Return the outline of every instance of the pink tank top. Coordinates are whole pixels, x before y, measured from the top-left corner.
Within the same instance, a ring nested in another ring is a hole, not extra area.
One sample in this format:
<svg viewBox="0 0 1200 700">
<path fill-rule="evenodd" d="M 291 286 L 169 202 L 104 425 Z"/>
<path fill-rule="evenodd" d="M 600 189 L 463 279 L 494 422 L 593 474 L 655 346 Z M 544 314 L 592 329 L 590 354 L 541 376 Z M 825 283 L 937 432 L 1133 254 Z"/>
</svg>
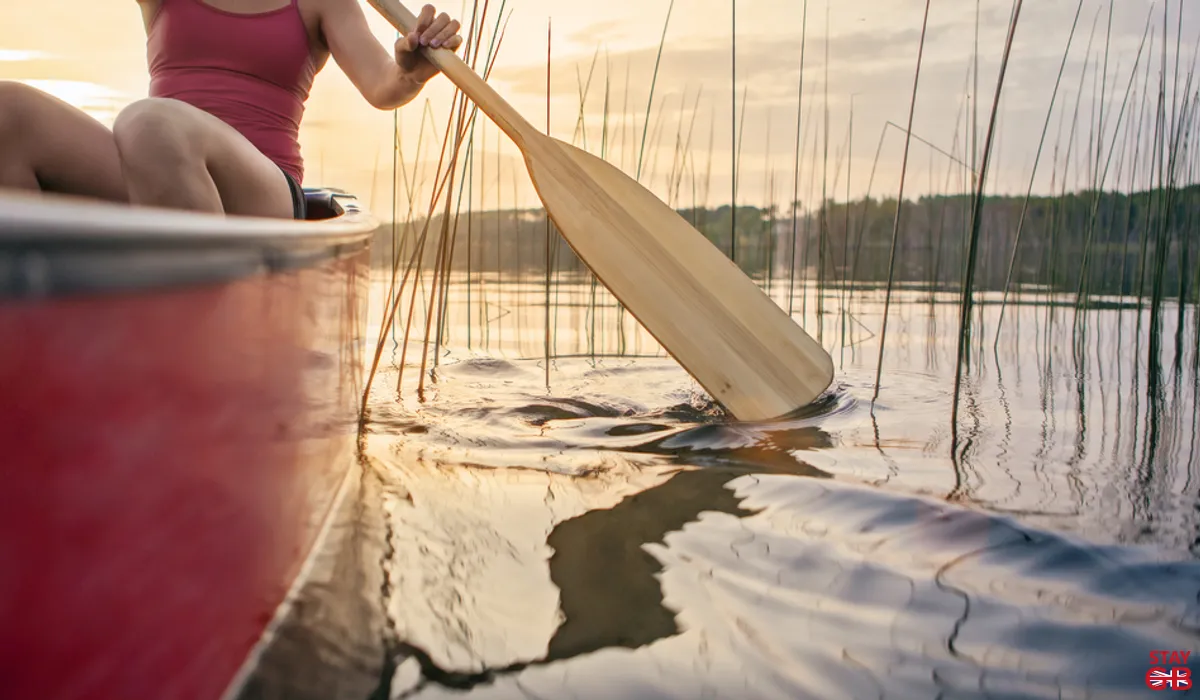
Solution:
<svg viewBox="0 0 1200 700">
<path fill-rule="evenodd" d="M 151 96 L 177 99 L 209 112 L 235 128 L 268 157 L 299 182 L 303 181 L 303 164 L 297 134 L 316 71 L 305 26 L 295 0 L 280 9 L 251 14 L 240 14 L 215 8 L 200 0 L 160 0 L 160 7 L 150 26 L 147 49 Z"/>
</svg>

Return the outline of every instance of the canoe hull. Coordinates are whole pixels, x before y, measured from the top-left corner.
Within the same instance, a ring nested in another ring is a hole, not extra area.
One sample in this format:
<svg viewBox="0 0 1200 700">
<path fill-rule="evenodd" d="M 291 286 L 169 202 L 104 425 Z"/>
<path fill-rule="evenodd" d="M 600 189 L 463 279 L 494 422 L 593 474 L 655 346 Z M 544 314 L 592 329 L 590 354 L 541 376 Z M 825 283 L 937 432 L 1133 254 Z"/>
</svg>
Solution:
<svg viewBox="0 0 1200 700">
<path fill-rule="evenodd" d="M 0 694 L 7 698 L 217 698 L 226 692 L 300 575 L 353 464 L 362 387 L 369 251 L 367 236 L 340 238 L 304 265 L 208 282 L 0 300 L 0 379 L 5 405 L 0 423 L 0 457 L 4 479 L 0 502 Z M 295 245 L 275 243 L 275 252 Z"/>
</svg>

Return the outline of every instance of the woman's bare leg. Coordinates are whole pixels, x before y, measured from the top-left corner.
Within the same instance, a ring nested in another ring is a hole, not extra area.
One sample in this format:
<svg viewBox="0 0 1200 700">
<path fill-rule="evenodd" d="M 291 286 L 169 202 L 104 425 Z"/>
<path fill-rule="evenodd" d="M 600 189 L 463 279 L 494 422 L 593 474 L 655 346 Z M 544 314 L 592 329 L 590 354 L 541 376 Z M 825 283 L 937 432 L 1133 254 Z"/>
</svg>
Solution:
<svg viewBox="0 0 1200 700">
<path fill-rule="evenodd" d="M 18 82 L 0 81 L 0 188 L 39 190 L 94 197 L 121 202 L 128 201 L 121 166 L 113 134 L 107 127 L 82 111 L 53 96 Z"/>
<path fill-rule="evenodd" d="M 136 204 L 241 215 L 291 218 L 293 214 L 291 191 L 282 170 L 235 129 L 209 113 L 177 100 L 161 98 L 148 98 L 129 105 L 118 115 L 113 129 L 120 162 L 131 202 Z"/>
<path fill-rule="evenodd" d="M 73 194 L 136 204 L 254 216 L 292 217 L 291 191 L 281 170 L 232 127 L 204 111 L 177 100 L 154 98 L 137 101 L 120 112 L 112 131 L 90 116 L 58 98 L 21 83 L 0 80 L 0 187 Z"/>
</svg>

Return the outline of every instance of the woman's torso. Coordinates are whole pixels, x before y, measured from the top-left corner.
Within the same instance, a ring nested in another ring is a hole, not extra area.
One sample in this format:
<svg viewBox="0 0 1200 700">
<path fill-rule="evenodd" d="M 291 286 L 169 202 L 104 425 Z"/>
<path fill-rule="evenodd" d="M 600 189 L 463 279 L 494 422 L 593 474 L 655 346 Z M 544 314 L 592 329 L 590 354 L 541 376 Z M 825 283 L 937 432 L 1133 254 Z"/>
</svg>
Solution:
<svg viewBox="0 0 1200 700">
<path fill-rule="evenodd" d="M 142 0 L 141 5 L 147 32 L 147 57 L 150 74 L 150 96 L 176 98 L 211 113 L 231 125 L 297 181 L 303 181 L 303 164 L 297 136 L 312 81 L 330 55 L 320 38 L 319 16 L 312 0 Z"/>
</svg>

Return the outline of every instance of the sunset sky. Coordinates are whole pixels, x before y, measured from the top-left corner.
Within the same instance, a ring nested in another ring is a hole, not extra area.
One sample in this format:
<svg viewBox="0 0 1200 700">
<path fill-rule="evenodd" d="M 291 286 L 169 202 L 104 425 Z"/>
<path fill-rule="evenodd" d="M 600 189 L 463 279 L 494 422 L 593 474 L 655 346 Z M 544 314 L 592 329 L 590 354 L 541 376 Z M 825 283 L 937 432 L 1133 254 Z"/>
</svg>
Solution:
<svg viewBox="0 0 1200 700">
<path fill-rule="evenodd" d="M 609 159 L 634 174 L 657 48 L 671 0 L 613 0 L 603 3 L 508 0 L 505 13 L 512 12 L 491 83 L 537 126 L 545 125 L 547 25 L 552 22 L 551 133 L 578 145 L 580 86 L 597 58 L 585 107 L 586 149 L 599 152 L 606 77 L 609 81 Z M 822 131 L 826 103 L 829 111 L 829 187 L 845 197 L 848 171 L 851 196 L 865 193 L 882 132 L 886 135 L 872 190 L 875 195 L 896 193 L 903 145 L 902 134 L 886 122 L 906 123 L 924 4 L 921 0 L 853 0 L 834 3 L 809 1 L 804 110 L 806 140 L 800 199 L 809 201 L 815 160 L 818 199 L 821 177 Z M 707 188 L 709 205 L 726 204 L 732 195 L 732 2 L 711 0 L 677 0 L 672 9 L 655 93 L 642 180 L 664 198 L 673 198 L 667 182 L 680 142 L 691 144 L 676 206 L 687 206 Z M 146 94 L 144 35 L 135 1 L 55 0 L 53 4 L 8 2 L 0 6 L 0 78 L 24 80 L 80 106 L 108 124 L 122 106 Z M 784 208 L 792 197 L 803 0 L 745 0 L 737 4 L 737 108 L 742 136 L 738 203 L 763 204 L 774 172 L 774 199 Z M 371 109 L 332 62 L 317 79 L 302 132 L 308 186 L 333 185 L 357 192 L 385 219 L 392 215 L 392 113 Z M 1025 2 L 1007 79 L 991 185 L 997 191 L 1024 192 L 1076 4 L 1074 0 Z M 976 6 L 967 0 L 933 0 L 914 133 L 962 159 L 967 136 L 958 121 L 968 91 Z M 1157 81 L 1163 0 L 1120 0 L 1115 3 L 1108 68 L 1109 128 L 1114 124 L 1151 8 L 1155 7 L 1152 81 Z M 426 109 L 439 136 L 445 127 L 452 92 L 448 81 L 439 77 L 416 102 L 398 111 L 406 173 L 395 173 L 400 187 L 415 176 L 418 209 L 428 205 L 428 186 L 440 141 L 427 139 L 418 153 L 417 138 Z M 473 196 L 487 206 L 537 203 L 516 151 L 486 120 L 475 149 L 487 159 Z M 1059 98 L 1067 107 L 1062 142 L 1064 149 L 1090 37 L 1093 62 L 1104 57 L 1109 2 L 1087 0 Z M 1011 6 L 1010 0 L 981 1 L 980 132 L 990 109 Z M 943 154 L 913 142 L 907 194 L 947 190 L 947 176 L 964 177 Z M 1200 6 L 1188 2 L 1183 16 L 1183 73 L 1193 58 L 1200 25 Z M 1085 152 L 1099 75 L 1094 66 L 1085 79 L 1078 148 Z M 364 2 L 363 6 L 378 38 L 390 47 L 395 31 Z M 1047 186 L 1060 125 L 1056 111 L 1039 186 Z M 439 7 L 465 19 L 471 7 L 457 2 Z M 844 160 L 852 101 L 854 114 L 851 160 Z M 1172 63 L 1178 0 L 1171 1 Z M 825 49 L 829 49 L 827 104 L 825 98 Z M 492 0 L 492 19 L 501 3 Z"/>
</svg>

